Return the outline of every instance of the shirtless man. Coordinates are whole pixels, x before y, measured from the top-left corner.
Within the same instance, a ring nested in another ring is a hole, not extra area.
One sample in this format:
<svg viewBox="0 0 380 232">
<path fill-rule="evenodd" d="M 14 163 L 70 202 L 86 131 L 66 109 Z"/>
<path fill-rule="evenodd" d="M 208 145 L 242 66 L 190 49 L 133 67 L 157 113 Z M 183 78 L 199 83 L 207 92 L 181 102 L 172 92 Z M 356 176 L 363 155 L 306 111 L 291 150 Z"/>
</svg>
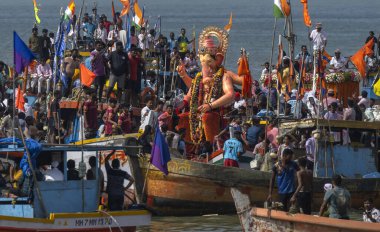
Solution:
<svg viewBox="0 0 380 232">
<path fill-rule="evenodd" d="M 310 215 L 311 213 L 312 192 L 313 180 L 313 175 L 312 171 L 306 168 L 307 160 L 307 159 L 303 157 L 298 160 L 298 164 L 300 169 L 297 173 L 298 186 L 290 201 L 291 203 L 295 203 L 297 201 L 298 206 L 300 207 L 301 213 L 302 213 Z"/>
<path fill-rule="evenodd" d="M 79 53 L 77 49 L 73 49 L 71 52 L 71 56 L 64 59 L 63 66 L 63 70 L 62 68 L 63 73 L 66 78 L 67 82 L 67 86 L 65 86 L 65 97 L 69 97 L 68 96 L 70 93 L 72 79 L 75 73 L 75 69 L 79 69 L 79 67 L 80 61 L 78 60 L 79 56 Z"/>
</svg>

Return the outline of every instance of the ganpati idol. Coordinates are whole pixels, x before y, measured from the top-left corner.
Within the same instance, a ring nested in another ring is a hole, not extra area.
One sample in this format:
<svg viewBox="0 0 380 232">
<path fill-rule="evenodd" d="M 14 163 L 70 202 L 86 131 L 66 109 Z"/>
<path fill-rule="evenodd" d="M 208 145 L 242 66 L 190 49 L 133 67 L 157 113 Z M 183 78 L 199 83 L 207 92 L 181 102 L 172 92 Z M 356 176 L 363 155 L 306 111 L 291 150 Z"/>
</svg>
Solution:
<svg viewBox="0 0 380 232">
<path fill-rule="evenodd" d="M 227 32 L 216 27 L 206 27 L 201 33 L 199 39 L 199 44 L 198 53 L 201 66 L 201 71 L 192 79 L 187 75 L 184 66 L 179 66 L 178 70 L 179 74 L 185 83 L 190 89 L 184 99 L 185 104 L 189 104 L 190 112 L 189 111 L 190 136 L 193 143 L 198 144 L 202 141 L 207 141 L 212 142 L 215 136 L 220 132 L 223 114 L 222 109 L 226 106 L 231 104 L 234 100 L 234 91 L 233 84 L 241 84 L 242 80 L 239 76 L 229 71 L 225 70 L 222 64 L 228 45 L 228 36 Z"/>
</svg>

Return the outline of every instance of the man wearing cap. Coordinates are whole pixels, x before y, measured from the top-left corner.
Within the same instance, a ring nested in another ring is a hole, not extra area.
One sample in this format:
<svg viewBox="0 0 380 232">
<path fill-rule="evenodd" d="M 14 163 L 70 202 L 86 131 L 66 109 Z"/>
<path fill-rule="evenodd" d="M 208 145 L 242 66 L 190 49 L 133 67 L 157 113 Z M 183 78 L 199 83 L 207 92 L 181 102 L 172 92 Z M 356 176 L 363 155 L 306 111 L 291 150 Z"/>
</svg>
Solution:
<svg viewBox="0 0 380 232">
<path fill-rule="evenodd" d="M 344 72 L 348 66 L 348 60 L 343 57 L 341 57 L 341 53 L 339 49 L 337 49 L 334 51 L 335 55 L 331 60 L 329 64 L 330 64 L 330 68 L 334 69 L 333 70 L 333 72 Z"/>
<path fill-rule="evenodd" d="M 229 139 L 225 141 L 223 149 L 224 151 L 224 166 L 229 167 L 239 167 L 238 162 L 238 157 L 243 154 L 243 145 L 239 140 L 241 136 L 241 131 L 235 131 L 234 133 L 234 137 Z"/>
<path fill-rule="evenodd" d="M 323 51 L 325 48 L 327 44 L 327 36 L 325 32 L 322 32 L 322 25 L 321 23 L 317 23 L 316 25 L 316 29 L 315 29 L 310 33 L 309 37 L 310 41 L 313 41 L 313 47 L 314 51 Z"/>
<path fill-rule="evenodd" d="M 324 108 L 326 111 L 330 105 L 334 102 L 338 104 L 338 100 L 334 97 L 334 90 L 332 89 L 328 89 L 327 98 L 326 98 L 323 100 Z"/>
</svg>

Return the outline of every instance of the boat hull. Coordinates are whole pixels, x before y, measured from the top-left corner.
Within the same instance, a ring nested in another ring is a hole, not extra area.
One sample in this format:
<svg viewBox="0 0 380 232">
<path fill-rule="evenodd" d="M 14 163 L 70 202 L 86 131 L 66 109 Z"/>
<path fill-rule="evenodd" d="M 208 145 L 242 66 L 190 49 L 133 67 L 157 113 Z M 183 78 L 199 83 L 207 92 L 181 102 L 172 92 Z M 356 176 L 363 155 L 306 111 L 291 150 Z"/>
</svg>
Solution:
<svg viewBox="0 0 380 232">
<path fill-rule="evenodd" d="M 142 194 L 142 188 L 136 187 L 137 197 L 141 197 L 140 201 L 144 202 L 159 215 L 174 216 L 188 216 L 210 214 L 228 214 L 236 212 L 234 202 L 230 192 L 230 187 L 236 187 L 244 193 L 248 195 L 253 205 L 258 206 L 263 206 L 268 194 L 269 182 L 271 175 L 270 173 L 209 164 L 180 159 L 172 158 L 168 165 L 170 174 L 166 176 L 148 163 L 148 158 L 139 158 L 138 162 L 139 168 L 131 168 L 134 172 L 138 171 L 137 176 L 143 177 L 147 176 L 145 194 Z M 380 179 L 345 179 L 342 184 L 351 191 L 352 201 L 352 206 L 358 208 L 362 206 L 364 197 L 371 197 L 375 200 L 375 204 L 380 204 Z M 313 208 L 317 209 L 321 204 L 324 196 L 323 187 L 325 183 L 331 182 L 330 178 L 314 178 Z M 278 200 L 276 193 L 273 199 Z"/>
<path fill-rule="evenodd" d="M 300 214 L 289 214 L 284 212 L 265 209 L 261 208 L 253 208 L 251 211 L 251 222 L 252 228 L 243 230 L 244 231 L 254 231 L 258 232 L 277 231 L 307 232 L 319 232 L 323 231 L 336 232 L 372 232 L 379 231 L 379 226 L 375 223 L 368 223 L 357 221 L 336 219 Z"/>
<path fill-rule="evenodd" d="M 137 226 L 149 225 L 151 220 L 151 214 L 145 210 L 129 210 L 127 211 L 104 212 L 84 213 L 51 214 L 49 219 L 12 217 L 8 216 L 0 216 L 0 231 L 75 231 L 121 231 L 136 231 Z"/>
</svg>

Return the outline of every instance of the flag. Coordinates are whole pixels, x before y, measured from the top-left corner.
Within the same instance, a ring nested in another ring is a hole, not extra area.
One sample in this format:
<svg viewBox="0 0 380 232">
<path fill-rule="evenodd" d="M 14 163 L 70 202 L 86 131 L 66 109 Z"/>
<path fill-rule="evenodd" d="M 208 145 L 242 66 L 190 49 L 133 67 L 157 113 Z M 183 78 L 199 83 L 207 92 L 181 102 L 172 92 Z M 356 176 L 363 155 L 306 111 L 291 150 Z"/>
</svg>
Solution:
<svg viewBox="0 0 380 232">
<path fill-rule="evenodd" d="M 25 102 L 23 94 L 24 96 L 24 94 L 21 88 L 19 86 L 16 91 L 15 98 L 16 96 L 15 107 L 18 109 L 23 112 L 25 112 L 24 106 Z"/>
<path fill-rule="evenodd" d="M 170 155 L 168 144 L 166 143 L 165 139 L 160 130 L 158 126 L 155 133 L 155 137 L 154 142 L 152 147 L 150 163 L 152 164 L 166 175 L 168 175 L 168 170 L 167 163 L 171 160 Z"/>
<path fill-rule="evenodd" d="M 278 53 L 278 58 L 276 67 L 277 71 L 277 81 L 278 85 L 277 87 L 280 92 L 281 90 L 282 79 L 280 70 L 279 70 L 282 65 L 283 53 L 283 48 L 281 39 L 281 35 L 279 35 Z M 270 73 L 270 81 L 271 83 L 272 76 Z"/>
<path fill-rule="evenodd" d="M 75 4 L 74 0 L 70 0 L 70 1 L 65 11 L 65 18 L 66 20 L 70 19 L 70 21 L 73 17 L 75 13 Z"/>
<path fill-rule="evenodd" d="M 81 81 L 82 85 L 89 87 L 90 87 L 96 76 L 94 73 L 87 68 L 86 67 L 84 64 L 80 64 L 80 73 Z"/>
<path fill-rule="evenodd" d="M 380 82 L 378 77 L 374 82 L 373 87 L 373 92 L 378 96 L 380 96 Z"/>
<path fill-rule="evenodd" d="M 113 24 L 116 24 L 117 22 L 116 14 L 114 5 L 114 1 L 112 0 L 112 12 Z"/>
<path fill-rule="evenodd" d="M 288 0 L 274 0 L 274 4 L 273 11 L 274 17 L 279 18 L 288 17 L 290 14 L 290 6 L 287 1 Z"/>
<path fill-rule="evenodd" d="M 328 64 L 329 64 L 332 58 L 326 51 L 325 49 L 322 54 L 322 71 L 324 71 L 327 65 Z"/>
<path fill-rule="evenodd" d="M 244 51 L 241 57 L 239 64 L 238 70 L 238 74 L 239 76 L 243 76 L 242 90 L 242 94 L 243 98 L 251 98 L 252 96 L 252 79 L 251 74 L 249 69 L 249 65 L 247 57 L 245 51 Z"/>
<path fill-rule="evenodd" d="M 140 8 L 138 4 L 137 0 L 134 3 L 134 13 L 133 20 L 132 20 L 134 23 L 135 24 L 139 27 L 141 27 L 143 23 L 143 13 Z"/>
<path fill-rule="evenodd" d="M 123 7 L 122 12 L 121 10 L 120 17 L 121 17 L 128 14 L 130 9 L 130 1 L 128 0 L 120 0 L 121 4 L 122 2 Z"/>
<path fill-rule="evenodd" d="M 303 10 L 304 22 L 305 26 L 310 27 L 311 27 L 311 23 L 312 25 L 308 10 L 308 4 L 307 0 L 301 0 L 301 2 L 303 5 Z"/>
<path fill-rule="evenodd" d="M 131 46 L 131 24 L 129 14 L 127 14 L 126 20 L 127 34 L 126 39 L 125 50 L 128 52 L 130 50 Z"/>
<path fill-rule="evenodd" d="M 39 24 L 41 23 L 40 19 L 38 15 L 38 12 L 39 10 L 37 6 L 36 0 L 33 0 L 34 10 L 35 15 L 36 23 Z"/>
<path fill-rule="evenodd" d="M 372 39 L 369 41 L 361 48 L 350 58 L 351 62 L 355 65 L 359 72 L 362 78 L 364 78 L 366 74 L 366 64 L 364 60 L 364 57 L 370 53 L 373 52 L 372 48 L 374 44 L 374 39 Z"/>
<path fill-rule="evenodd" d="M 230 30 L 232 26 L 232 13 L 231 11 L 229 22 L 224 28 L 224 30 L 225 30 L 229 33 Z"/>
<path fill-rule="evenodd" d="M 22 72 L 26 66 L 27 67 L 30 63 L 35 57 L 28 47 L 26 45 L 14 30 L 14 64 L 16 72 L 17 73 L 22 73 Z"/>
</svg>

